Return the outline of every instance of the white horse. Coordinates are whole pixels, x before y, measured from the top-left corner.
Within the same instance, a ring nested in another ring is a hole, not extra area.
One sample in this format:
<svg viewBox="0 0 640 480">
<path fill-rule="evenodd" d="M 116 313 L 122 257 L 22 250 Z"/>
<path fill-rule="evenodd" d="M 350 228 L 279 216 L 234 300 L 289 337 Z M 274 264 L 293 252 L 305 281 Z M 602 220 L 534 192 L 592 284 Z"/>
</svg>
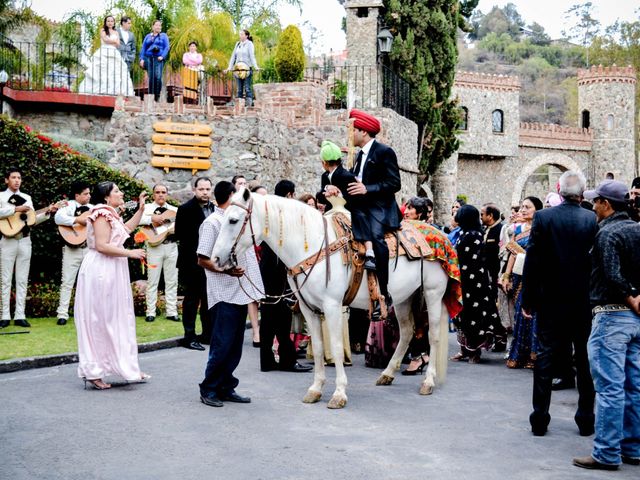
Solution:
<svg viewBox="0 0 640 480">
<path fill-rule="evenodd" d="M 329 243 L 336 241 L 336 234 L 331 226 L 325 231 L 326 224 L 320 212 L 299 201 L 268 195 L 250 194 L 248 190 L 241 190 L 233 196 L 231 205 L 226 209 L 223 223 L 212 254 L 214 262 L 221 268 L 231 268 L 235 263 L 235 256 L 263 240 L 289 268 L 310 257 L 326 247 L 325 234 Z M 422 285 L 428 311 L 429 323 L 430 361 L 419 393 L 425 395 L 431 394 L 436 383 L 445 380 L 448 357 L 448 312 L 442 300 L 449 280 L 438 261 L 409 261 L 403 256 L 390 261 L 389 291 L 394 301 L 394 306 L 400 329 L 399 343 L 388 365 L 376 382 L 377 385 L 390 385 L 413 336 L 414 323 L 411 310 L 411 301 Z M 318 261 L 311 271 L 298 275 L 297 284 L 289 276 L 289 284 L 300 301 L 300 308 L 310 328 L 315 354 L 314 380 L 303 400 L 306 404 L 320 401 L 326 379 L 323 354 L 324 348 L 319 312 L 323 312 L 328 327 L 331 354 L 335 362 L 336 388 L 328 404 L 328 408 L 343 408 L 347 402 L 346 388 L 347 382 L 344 366 L 342 300 L 349 286 L 351 267 L 344 264 L 338 252 L 330 256 L 330 275 L 327 283 L 327 265 L 325 260 Z M 364 279 L 351 307 L 368 309 L 370 302 L 366 279 Z"/>
</svg>

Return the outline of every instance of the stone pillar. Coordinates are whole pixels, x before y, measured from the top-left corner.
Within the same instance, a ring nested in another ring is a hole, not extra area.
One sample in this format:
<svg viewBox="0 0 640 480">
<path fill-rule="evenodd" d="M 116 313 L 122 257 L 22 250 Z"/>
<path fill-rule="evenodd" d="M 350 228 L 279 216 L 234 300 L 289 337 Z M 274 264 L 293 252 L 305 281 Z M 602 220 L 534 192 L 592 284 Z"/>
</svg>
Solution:
<svg viewBox="0 0 640 480">
<path fill-rule="evenodd" d="M 382 100 L 381 92 L 382 80 L 378 64 L 377 38 L 378 32 L 378 20 L 383 4 L 383 0 L 348 0 L 345 2 L 347 33 L 346 37 L 348 57 L 347 67 L 348 71 L 348 95 L 347 102 L 348 108 L 354 108 L 370 109 L 380 107 Z"/>
<path fill-rule="evenodd" d="M 451 207 L 456 199 L 457 193 L 458 159 L 458 154 L 456 152 L 442 163 L 432 177 L 430 186 L 434 196 L 434 221 L 438 224 L 444 226 L 448 224 L 451 216 Z"/>
</svg>

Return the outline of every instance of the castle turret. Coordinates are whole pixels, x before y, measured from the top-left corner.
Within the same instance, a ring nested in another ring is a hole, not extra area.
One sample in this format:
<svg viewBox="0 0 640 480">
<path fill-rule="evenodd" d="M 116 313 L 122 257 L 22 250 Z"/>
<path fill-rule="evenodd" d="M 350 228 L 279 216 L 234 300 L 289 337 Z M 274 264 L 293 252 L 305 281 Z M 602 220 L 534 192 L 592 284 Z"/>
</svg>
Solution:
<svg viewBox="0 0 640 480">
<path fill-rule="evenodd" d="M 637 167 L 635 147 L 636 124 L 635 119 L 635 103 L 636 73 L 633 67 L 605 67 L 601 65 L 587 70 L 578 70 L 578 81 L 579 126 L 592 130 L 593 138 L 589 176 L 591 181 L 596 184 L 603 180 L 609 172 L 617 179 L 627 184 L 637 175 Z"/>
</svg>

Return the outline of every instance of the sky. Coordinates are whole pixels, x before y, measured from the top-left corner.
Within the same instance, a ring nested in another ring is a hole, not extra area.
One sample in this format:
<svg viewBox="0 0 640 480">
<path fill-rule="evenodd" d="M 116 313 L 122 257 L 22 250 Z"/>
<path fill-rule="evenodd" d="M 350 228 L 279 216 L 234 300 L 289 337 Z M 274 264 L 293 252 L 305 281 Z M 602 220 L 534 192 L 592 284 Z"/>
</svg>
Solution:
<svg viewBox="0 0 640 480">
<path fill-rule="evenodd" d="M 307 45 L 310 35 L 309 25 L 315 27 L 317 36 L 312 53 L 316 54 L 342 51 L 345 47 L 345 36 L 341 29 L 341 19 L 345 15 L 344 8 L 335 0 L 302 0 L 302 15 L 298 9 L 286 5 L 281 7 L 279 14 L 282 25 L 297 24 L 301 29 Z M 567 26 L 563 15 L 573 4 L 582 3 L 581 0 L 510 0 L 510 3 L 514 3 L 527 25 L 535 21 L 543 26 L 552 39 L 561 37 L 561 31 Z M 102 12 L 107 1 L 99 0 L 31 0 L 33 10 L 42 15 L 56 21 L 61 21 L 68 12 L 81 8 L 96 13 Z M 603 26 L 608 26 L 618 19 L 630 21 L 637 19 L 640 14 L 633 13 L 640 8 L 640 0 L 591 0 L 595 8 L 595 16 Z M 494 5 L 504 6 L 509 0 L 480 0 L 478 8 L 486 15 Z"/>
</svg>

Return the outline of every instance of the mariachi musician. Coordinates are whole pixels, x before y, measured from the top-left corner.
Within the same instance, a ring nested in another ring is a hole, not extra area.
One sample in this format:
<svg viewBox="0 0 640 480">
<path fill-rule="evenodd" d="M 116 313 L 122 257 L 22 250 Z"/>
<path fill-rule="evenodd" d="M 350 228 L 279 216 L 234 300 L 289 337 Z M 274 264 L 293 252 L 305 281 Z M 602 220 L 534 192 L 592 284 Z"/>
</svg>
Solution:
<svg viewBox="0 0 640 480">
<path fill-rule="evenodd" d="M 70 194 L 72 198 L 65 207 L 59 209 L 54 218 L 56 225 L 66 227 L 83 229 L 84 234 L 81 238 L 85 239 L 78 244 L 69 243 L 63 246 L 62 275 L 59 305 L 57 311 L 58 325 L 65 325 L 69 317 L 69 306 L 71 295 L 77 276 L 80 267 L 87 251 L 86 234 L 87 215 L 82 215 L 91 209 L 90 198 L 90 185 L 83 181 L 72 182 Z"/>
<path fill-rule="evenodd" d="M 15 267 L 16 286 L 14 324 L 23 327 L 30 327 L 25 314 L 25 305 L 32 247 L 30 235 L 30 228 L 21 217 L 26 215 L 33 210 L 33 204 L 30 196 L 20 191 L 22 180 L 22 173 L 17 167 L 10 167 L 5 175 L 6 190 L 0 192 L 0 218 L 6 221 L 18 215 L 14 223 L 23 226 L 11 236 L 4 235 L 0 241 L 1 256 L 0 265 L 2 284 L 1 294 L 2 302 L 2 320 L 0 320 L 0 328 L 7 327 L 10 323 L 10 300 L 13 275 Z M 35 217 L 35 224 L 39 224 L 49 218 L 49 215 L 57 210 L 57 206 L 51 205 Z"/>
<path fill-rule="evenodd" d="M 141 226 L 147 225 L 156 228 L 164 226 L 168 234 L 160 244 L 155 245 L 147 244 L 148 280 L 146 292 L 146 301 L 147 307 L 146 322 L 154 322 L 156 314 L 157 293 L 161 272 L 164 272 L 166 309 L 166 319 L 173 321 L 180 321 L 177 309 L 177 298 L 178 276 L 177 265 L 178 251 L 175 234 L 173 233 L 175 225 L 175 214 L 170 218 L 166 215 L 166 211 L 177 212 L 177 208 L 167 203 L 168 187 L 162 184 L 156 184 L 153 188 L 153 202 L 146 205 L 140 222 Z"/>
</svg>

